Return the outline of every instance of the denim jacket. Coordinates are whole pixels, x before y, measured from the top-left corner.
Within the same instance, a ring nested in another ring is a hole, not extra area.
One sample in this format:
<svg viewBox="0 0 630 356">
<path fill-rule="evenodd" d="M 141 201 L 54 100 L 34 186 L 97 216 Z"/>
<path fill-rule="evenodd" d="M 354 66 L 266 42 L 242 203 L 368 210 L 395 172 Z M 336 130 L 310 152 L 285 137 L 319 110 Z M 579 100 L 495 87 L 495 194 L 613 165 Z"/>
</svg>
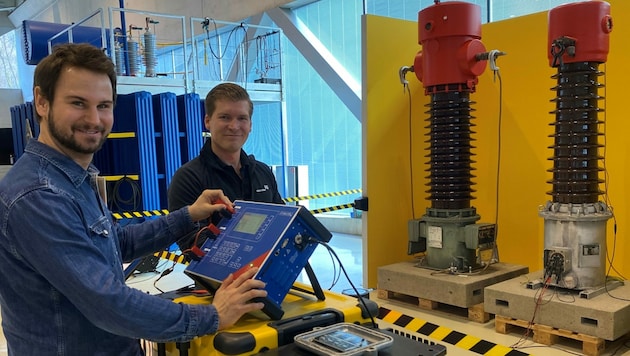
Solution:
<svg viewBox="0 0 630 356">
<path fill-rule="evenodd" d="M 139 339 L 158 341 L 186 341 L 196 336 L 216 332 L 218 325 L 218 315 L 213 305 L 192 305 L 178 304 L 126 286 L 122 264 L 164 248 L 195 228 L 186 207 L 160 218 L 122 227 L 114 221 L 104 202 L 98 196 L 92 182 L 98 171 L 91 165 L 87 171 L 66 156 L 44 144 L 31 139 L 24 153 L 0 183 L 0 301 L 3 331 L 7 340 L 9 355 L 142 355 Z"/>
</svg>

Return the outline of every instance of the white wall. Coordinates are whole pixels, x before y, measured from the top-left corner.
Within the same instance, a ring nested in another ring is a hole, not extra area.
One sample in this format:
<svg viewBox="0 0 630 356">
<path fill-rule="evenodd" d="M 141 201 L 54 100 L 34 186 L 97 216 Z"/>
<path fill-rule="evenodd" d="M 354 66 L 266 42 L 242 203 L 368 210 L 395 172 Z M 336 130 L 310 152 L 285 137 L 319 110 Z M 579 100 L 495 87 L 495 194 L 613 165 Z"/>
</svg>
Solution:
<svg viewBox="0 0 630 356">
<path fill-rule="evenodd" d="M 4 89 L 0 88 L 0 108 L 5 108 L 0 111 L 0 128 L 10 128 L 13 126 L 11 124 L 10 107 L 24 103 L 21 89 Z"/>
</svg>

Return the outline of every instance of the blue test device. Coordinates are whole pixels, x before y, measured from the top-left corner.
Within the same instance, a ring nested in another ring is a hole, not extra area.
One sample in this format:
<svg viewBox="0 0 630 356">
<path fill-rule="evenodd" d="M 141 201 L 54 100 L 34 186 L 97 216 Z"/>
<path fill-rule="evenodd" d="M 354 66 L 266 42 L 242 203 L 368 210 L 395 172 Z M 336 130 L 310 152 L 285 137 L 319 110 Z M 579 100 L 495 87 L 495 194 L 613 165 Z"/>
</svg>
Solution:
<svg viewBox="0 0 630 356">
<path fill-rule="evenodd" d="M 219 233 L 216 239 L 208 239 L 201 248 L 203 255 L 199 260 L 192 260 L 184 272 L 198 283 L 212 291 L 218 289 L 224 279 L 231 273 L 236 277 L 253 267 L 260 268 L 253 278 L 266 282 L 267 297 L 260 299 L 265 305 L 262 311 L 274 320 L 280 319 L 284 313 L 281 306 L 282 302 L 300 273 L 307 264 L 319 241 L 326 242 L 330 241 L 332 235 L 304 206 L 284 205 L 236 200 L 232 216 L 223 218 L 218 225 Z"/>
</svg>

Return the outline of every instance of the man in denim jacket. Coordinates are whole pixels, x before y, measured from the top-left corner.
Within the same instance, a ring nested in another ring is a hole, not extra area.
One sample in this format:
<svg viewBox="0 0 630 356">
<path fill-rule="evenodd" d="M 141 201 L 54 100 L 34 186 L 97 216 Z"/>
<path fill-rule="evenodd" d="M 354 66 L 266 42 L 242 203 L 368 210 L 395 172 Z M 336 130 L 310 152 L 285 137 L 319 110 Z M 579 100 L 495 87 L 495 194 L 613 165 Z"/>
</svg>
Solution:
<svg viewBox="0 0 630 356">
<path fill-rule="evenodd" d="M 0 183 L 0 301 L 3 331 L 7 339 L 9 355 L 142 355 L 139 339 L 158 341 L 184 341 L 231 326 L 245 313 L 263 308 L 263 303 L 250 303 L 250 299 L 266 296 L 263 283 L 252 278 L 255 268 L 237 278 L 228 277 L 216 294 L 211 305 L 184 305 L 146 294 L 125 284 L 122 263 L 153 253 L 170 245 L 179 238 L 199 228 L 195 221 L 203 220 L 231 203 L 220 190 L 205 190 L 193 204 L 158 219 L 122 227 L 116 223 L 95 189 L 96 168 L 91 163 L 93 155 L 101 146 L 112 128 L 116 88 L 116 72 L 111 60 L 99 49 L 87 44 L 67 44 L 58 47 L 36 67 L 34 79 L 34 104 L 40 125 L 40 137 L 29 142 L 24 153 Z"/>
</svg>

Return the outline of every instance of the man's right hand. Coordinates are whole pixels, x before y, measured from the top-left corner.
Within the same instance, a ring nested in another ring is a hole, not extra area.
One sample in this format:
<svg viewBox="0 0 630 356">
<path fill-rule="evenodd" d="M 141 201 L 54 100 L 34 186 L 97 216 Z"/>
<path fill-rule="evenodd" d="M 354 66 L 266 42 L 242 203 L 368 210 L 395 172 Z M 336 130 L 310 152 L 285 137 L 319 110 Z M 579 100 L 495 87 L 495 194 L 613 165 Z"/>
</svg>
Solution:
<svg viewBox="0 0 630 356">
<path fill-rule="evenodd" d="M 234 325 L 245 313 L 263 309 L 264 304 L 260 302 L 250 302 L 255 298 L 267 297 L 267 293 L 264 289 L 265 283 L 259 280 L 252 279 L 259 268 L 252 268 L 235 279 L 231 273 L 223 282 L 216 292 L 213 299 L 213 303 L 219 315 L 219 331 Z"/>
<path fill-rule="evenodd" d="M 198 221 L 206 219 L 214 213 L 226 209 L 229 211 L 233 212 L 233 203 L 224 195 L 222 190 L 207 190 L 209 189 L 203 191 L 194 203 L 189 206 L 189 213 L 193 221 Z"/>
</svg>

